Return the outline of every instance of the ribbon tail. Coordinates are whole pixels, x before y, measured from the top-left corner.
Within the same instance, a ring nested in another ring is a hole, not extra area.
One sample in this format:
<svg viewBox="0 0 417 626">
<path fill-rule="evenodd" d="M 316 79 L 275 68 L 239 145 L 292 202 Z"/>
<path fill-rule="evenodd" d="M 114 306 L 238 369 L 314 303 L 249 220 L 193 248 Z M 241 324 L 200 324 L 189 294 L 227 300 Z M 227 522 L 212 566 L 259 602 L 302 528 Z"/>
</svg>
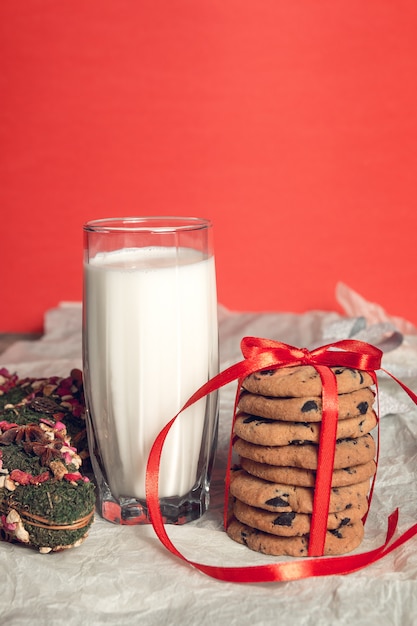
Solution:
<svg viewBox="0 0 417 626">
<path fill-rule="evenodd" d="M 383 368 L 379 368 L 388 375 L 399 384 L 402 388 L 409 396 L 413 401 L 416 405 L 417 403 L 417 395 L 410 389 L 400 380 L 391 373 Z"/>
<path fill-rule="evenodd" d="M 391 543 L 398 524 L 398 508 L 389 516 L 386 537 L 382 545 L 368 552 L 343 556 L 308 558 L 310 559 L 279 562 L 264 565 L 229 567 L 215 566 L 203 564 L 188 559 L 177 550 L 163 529 L 163 543 L 174 554 L 201 572 L 212 578 L 228 582 L 245 583 L 281 582 L 299 580 L 307 578 L 351 574 L 378 561 L 413 537 L 417 534 L 417 523 Z"/>
</svg>

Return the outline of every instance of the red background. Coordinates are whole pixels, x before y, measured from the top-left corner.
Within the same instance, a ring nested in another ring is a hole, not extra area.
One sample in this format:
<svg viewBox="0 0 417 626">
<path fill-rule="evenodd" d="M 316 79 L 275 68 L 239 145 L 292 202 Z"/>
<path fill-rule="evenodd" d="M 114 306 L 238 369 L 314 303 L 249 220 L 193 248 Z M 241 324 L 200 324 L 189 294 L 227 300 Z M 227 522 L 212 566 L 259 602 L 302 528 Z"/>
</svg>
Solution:
<svg viewBox="0 0 417 626">
<path fill-rule="evenodd" d="M 417 2 L 400 0 L 327 0 L 23 0 L 0 3 L 1 106 L 0 263 L 1 292 L 0 331 L 40 330 L 45 310 L 64 300 L 82 299 L 82 223 L 88 219 L 124 215 L 191 214 L 214 220 L 219 301 L 233 310 L 267 310 L 300 312 L 310 309 L 337 309 L 334 293 L 339 280 L 391 312 L 417 323 L 416 205 L 417 193 Z"/>
</svg>

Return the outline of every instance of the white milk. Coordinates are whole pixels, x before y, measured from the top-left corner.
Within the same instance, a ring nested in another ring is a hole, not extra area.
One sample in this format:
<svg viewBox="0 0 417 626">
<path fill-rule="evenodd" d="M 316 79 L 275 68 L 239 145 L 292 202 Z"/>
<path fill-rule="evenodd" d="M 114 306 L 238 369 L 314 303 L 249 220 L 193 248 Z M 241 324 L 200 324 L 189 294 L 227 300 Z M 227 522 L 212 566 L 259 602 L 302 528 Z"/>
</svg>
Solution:
<svg viewBox="0 0 417 626">
<path fill-rule="evenodd" d="M 90 385 L 90 404 L 95 432 L 113 496 L 145 498 L 145 479 L 147 459 L 153 442 L 164 425 L 173 418 L 190 396 L 217 371 L 218 347 L 215 270 L 213 257 L 201 261 L 201 255 L 191 250 L 181 249 L 179 266 L 175 248 L 127 249 L 98 255 L 85 266 L 86 308 L 88 331 L 86 345 Z M 195 484 L 204 420 L 206 399 L 202 399 L 179 416 L 166 439 L 161 460 L 160 497 L 185 495 Z"/>
</svg>

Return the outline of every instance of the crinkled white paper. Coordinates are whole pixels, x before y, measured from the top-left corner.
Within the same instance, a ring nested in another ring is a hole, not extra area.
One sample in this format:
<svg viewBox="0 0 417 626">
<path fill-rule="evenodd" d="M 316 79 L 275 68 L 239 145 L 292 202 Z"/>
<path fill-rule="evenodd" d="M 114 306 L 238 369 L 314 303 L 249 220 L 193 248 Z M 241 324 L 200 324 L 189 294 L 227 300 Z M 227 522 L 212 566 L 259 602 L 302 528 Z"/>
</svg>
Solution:
<svg viewBox="0 0 417 626">
<path fill-rule="evenodd" d="M 7 626 L 104 624 L 115 625 L 240 625 L 351 625 L 405 626 L 417 623 L 417 537 L 377 563 L 353 574 L 280 583 L 240 584 L 221 582 L 206 576 L 169 553 L 158 540 L 151 526 L 115 526 L 97 516 L 87 540 L 81 547 L 60 553 L 43 555 L 19 545 L 0 543 L 0 568 L 2 579 L 0 598 L 0 624 Z M 235 313 L 219 307 L 221 364 L 222 370 L 241 359 L 240 340 L 249 335 L 275 339 L 297 346 L 310 348 L 339 339 L 353 337 L 385 346 L 383 366 L 417 392 L 417 332 L 408 322 L 391 318 L 378 306 L 378 319 L 374 317 L 375 307 L 343 285 L 338 292 L 339 300 L 346 311 L 346 317 L 333 312 L 314 311 L 301 315 L 285 313 Z M 376 485 L 364 540 L 357 552 L 374 549 L 384 542 L 388 514 L 400 507 L 399 533 L 417 522 L 417 409 L 405 393 L 394 381 L 383 375 L 379 377 L 381 397 L 381 451 Z M 230 384 L 221 390 L 219 446 L 213 475 L 210 510 L 199 520 L 179 527 L 169 526 L 168 532 L 176 547 L 188 558 L 201 563 L 224 566 L 246 566 L 274 562 L 274 558 L 260 555 L 231 541 L 224 532 L 222 524 L 224 477 L 236 385 Z M 37 342 L 18 342 L 1 355 L 1 365 L 18 372 L 20 376 L 67 375 L 72 367 L 81 367 L 81 305 L 66 303 L 46 314 L 45 336 Z"/>
</svg>

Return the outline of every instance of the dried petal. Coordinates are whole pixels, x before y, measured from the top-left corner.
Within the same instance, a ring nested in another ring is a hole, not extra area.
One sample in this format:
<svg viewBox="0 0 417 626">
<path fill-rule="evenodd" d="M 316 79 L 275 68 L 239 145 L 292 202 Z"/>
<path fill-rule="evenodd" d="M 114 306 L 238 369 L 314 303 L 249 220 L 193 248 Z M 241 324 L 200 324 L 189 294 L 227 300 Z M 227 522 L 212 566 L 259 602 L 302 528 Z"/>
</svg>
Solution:
<svg viewBox="0 0 417 626">
<path fill-rule="evenodd" d="M 62 480 L 63 478 L 67 473 L 67 469 L 66 467 L 61 461 L 57 460 L 54 460 L 50 462 L 49 466 L 54 476 L 57 480 Z"/>
<path fill-rule="evenodd" d="M 16 523 L 16 524 L 20 522 L 21 520 L 21 518 L 19 514 L 15 509 L 11 509 L 7 515 L 6 520 L 7 523 L 9 524 Z"/>
<path fill-rule="evenodd" d="M 73 472 L 75 473 L 68 473 L 64 475 L 64 479 L 70 482 L 75 482 L 83 479 L 82 475 L 78 472 Z"/>
<path fill-rule="evenodd" d="M 9 428 L 14 428 L 18 427 L 18 424 L 5 421 L 1 421 L 0 424 L 0 429 L 4 431 L 11 429 Z"/>
<path fill-rule="evenodd" d="M 53 384 L 46 384 L 43 388 L 43 394 L 48 397 L 56 390 L 57 386 Z"/>
<path fill-rule="evenodd" d="M 9 491 L 13 491 L 16 489 L 16 485 L 14 481 L 9 477 L 11 476 L 6 476 L 5 479 L 4 487 Z"/>
<path fill-rule="evenodd" d="M 21 522 L 17 525 L 17 527 L 14 534 L 17 540 L 23 543 L 29 543 L 30 539 L 29 534 L 26 530 Z"/>
<path fill-rule="evenodd" d="M 10 478 L 15 482 L 21 485 L 29 485 L 31 481 L 31 474 L 28 473 L 21 470 L 15 469 L 10 473 Z"/>
<path fill-rule="evenodd" d="M 50 479 L 50 475 L 49 471 L 46 471 L 41 474 L 34 476 L 31 477 L 31 484 L 35 485 L 43 483 Z"/>
</svg>

